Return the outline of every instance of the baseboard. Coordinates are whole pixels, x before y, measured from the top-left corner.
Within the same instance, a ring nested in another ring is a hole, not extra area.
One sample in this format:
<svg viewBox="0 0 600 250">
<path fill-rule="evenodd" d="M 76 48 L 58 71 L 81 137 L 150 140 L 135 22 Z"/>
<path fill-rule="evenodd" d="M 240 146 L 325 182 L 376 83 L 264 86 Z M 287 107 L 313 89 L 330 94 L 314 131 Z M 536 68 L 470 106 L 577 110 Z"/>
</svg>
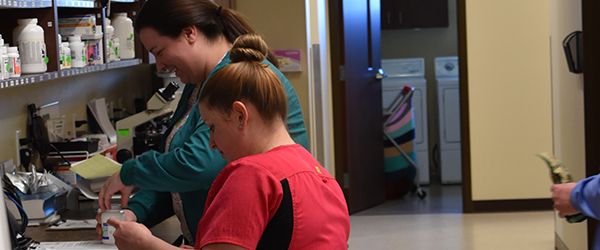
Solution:
<svg viewBox="0 0 600 250">
<path fill-rule="evenodd" d="M 569 250 L 562 240 L 560 239 L 559 235 L 555 233 L 555 249 L 558 250 Z"/>
<path fill-rule="evenodd" d="M 553 203 L 551 199 L 524 199 L 522 200 L 493 200 L 477 201 L 473 201 L 473 212 L 477 213 L 484 212 L 508 212 L 531 211 L 535 211 L 552 210 Z"/>
</svg>

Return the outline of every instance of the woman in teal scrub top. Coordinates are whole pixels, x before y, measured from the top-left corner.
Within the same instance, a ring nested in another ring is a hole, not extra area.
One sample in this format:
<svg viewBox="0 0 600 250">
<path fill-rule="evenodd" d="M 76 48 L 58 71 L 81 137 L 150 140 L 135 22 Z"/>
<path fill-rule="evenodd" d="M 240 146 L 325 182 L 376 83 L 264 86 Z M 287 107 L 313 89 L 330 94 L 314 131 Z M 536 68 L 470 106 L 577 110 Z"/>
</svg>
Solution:
<svg viewBox="0 0 600 250">
<path fill-rule="evenodd" d="M 145 48 L 155 56 L 157 71 L 167 70 L 174 72 L 186 84 L 180 101 L 165 135 L 160 152 L 154 151 L 145 152 L 135 159 L 131 159 L 124 162 L 120 172 L 115 173 L 108 179 L 100 192 L 99 204 L 103 211 L 110 208 L 110 197 L 118 191 L 123 194 L 121 202 L 127 216 L 127 220 L 140 222 L 150 227 L 175 214 L 179 219 L 184 237 L 188 244 L 193 245 L 198 223 L 201 217 L 208 191 L 216 177 L 227 163 L 218 152 L 209 147 L 209 129 L 204 123 L 198 111 L 197 99 L 204 82 L 220 69 L 231 62 L 229 52 L 233 42 L 239 35 L 255 33 L 241 15 L 233 10 L 221 7 L 209 0 L 148 0 L 141 9 L 135 23 L 135 29 Z M 291 84 L 281 72 L 272 64 L 277 60 L 263 61 L 277 74 L 284 86 L 288 102 L 287 126 L 291 137 L 299 144 L 308 149 L 308 139 L 298 98 Z M 134 185 L 142 189 L 128 200 Z"/>
</svg>

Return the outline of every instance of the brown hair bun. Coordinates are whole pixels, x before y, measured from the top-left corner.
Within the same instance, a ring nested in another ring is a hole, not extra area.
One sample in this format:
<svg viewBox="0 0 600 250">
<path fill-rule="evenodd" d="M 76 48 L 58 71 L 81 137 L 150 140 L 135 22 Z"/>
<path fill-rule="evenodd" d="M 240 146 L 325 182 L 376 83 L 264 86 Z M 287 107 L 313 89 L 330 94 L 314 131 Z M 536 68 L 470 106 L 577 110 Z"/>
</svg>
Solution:
<svg viewBox="0 0 600 250">
<path fill-rule="evenodd" d="M 266 43 L 259 35 L 255 34 L 246 34 L 238 37 L 235 41 L 230 51 L 230 58 L 234 63 L 237 62 L 247 61 L 250 62 L 256 62 L 260 63 L 266 58 L 269 52 L 268 47 Z"/>
</svg>

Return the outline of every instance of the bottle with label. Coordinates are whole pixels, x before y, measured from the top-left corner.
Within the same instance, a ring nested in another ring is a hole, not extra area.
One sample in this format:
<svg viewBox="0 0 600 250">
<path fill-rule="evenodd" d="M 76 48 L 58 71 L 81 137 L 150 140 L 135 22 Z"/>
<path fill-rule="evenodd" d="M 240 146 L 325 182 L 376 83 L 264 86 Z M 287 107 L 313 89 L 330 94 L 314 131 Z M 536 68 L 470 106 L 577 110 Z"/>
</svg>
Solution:
<svg viewBox="0 0 600 250">
<path fill-rule="evenodd" d="M 25 74 L 36 73 L 42 73 L 47 71 L 47 66 L 46 47 L 44 37 L 44 31 L 41 26 L 37 25 L 38 21 L 37 18 L 29 18 L 27 19 L 17 19 L 18 26 L 13 31 L 13 44 L 17 45 L 20 52 L 21 66 L 21 72 Z"/>
<path fill-rule="evenodd" d="M 17 78 L 21 76 L 20 57 L 17 47 L 9 47 L 8 50 L 8 54 L 9 74 L 10 78 Z"/>
<path fill-rule="evenodd" d="M 107 219 L 114 218 L 123 221 L 127 220 L 126 219 L 125 213 L 121 210 L 120 211 L 120 206 L 115 206 L 113 203 L 112 208 L 112 209 L 104 211 L 101 215 L 101 219 L 102 223 L 101 225 L 102 233 L 102 243 L 107 244 L 114 244 L 115 242 L 113 235 L 113 234 L 116 229 L 112 226 L 108 225 L 107 221 L 109 220 Z"/>
<path fill-rule="evenodd" d="M 64 69 L 65 61 L 66 60 L 65 56 L 65 52 L 64 47 L 61 42 L 58 43 L 59 53 L 59 69 Z"/>
<path fill-rule="evenodd" d="M 87 64 L 86 54 L 87 54 L 86 48 L 81 40 L 81 36 L 79 35 L 73 35 L 68 38 L 69 42 L 69 46 L 71 51 L 71 64 L 72 68 L 78 68 L 85 67 Z"/>
<path fill-rule="evenodd" d="M 0 33 L 0 81 L 4 80 L 4 73 L 3 73 L 6 69 L 1 66 L 5 66 L 3 64 L 2 55 L 3 57 L 2 47 L 4 43 L 4 39 L 3 41 L 2 36 Z"/>
<path fill-rule="evenodd" d="M 113 47 L 114 45 L 114 28 L 111 24 L 111 20 L 107 18 L 105 19 L 106 29 L 106 38 L 107 58 L 107 62 L 117 61 L 116 60 L 116 55 Z"/>
<path fill-rule="evenodd" d="M 121 46 L 120 47 L 120 43 L 119 38 L 114 37 L 113 50 L 113 59 L 112 57 L 111 61 L 118 61 L 122 60 L 120 58 L 119 50 Z"/>
<path fill-rule="evenodd" d="M 71 54 L 71 50 L 68 42 L 62 42 L 61 45 L 62 50 L 64 58 L 62 60 L 62 65 L 61 65 L 63 69 L 70 69 L 71 67 L 71 60 L 72 62 Z"/>
<path fill-rule="evenodd" d="M 121 47 L 119 49 L 119 54 L 121 59 L 131 59 L 135 58 L 134 38 L 134 34 L 133 23 L 131 19 L 127 17 L 127 13 L 115 13 L 112 21 L 112 25 L 115 30 L 115 38 L 119 39 Z"/>
<path fill-rule="evenodd" d="M 7 46 L 2 45 L 2 46 L 0 49 L 2 54 L 1 61 L 3 79 L 8 79 L 10 78 L 9 67 L 8 53 Z"/>
</svg>

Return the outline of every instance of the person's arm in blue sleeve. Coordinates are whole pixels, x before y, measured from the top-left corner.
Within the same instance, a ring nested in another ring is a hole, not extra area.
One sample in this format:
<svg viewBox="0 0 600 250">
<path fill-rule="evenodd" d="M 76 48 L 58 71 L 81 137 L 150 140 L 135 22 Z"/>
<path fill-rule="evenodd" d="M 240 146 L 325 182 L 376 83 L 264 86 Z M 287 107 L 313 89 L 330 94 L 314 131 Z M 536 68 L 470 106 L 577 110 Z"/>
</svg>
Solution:
<svg viewBox="0 0 600 250">
<path fill-rule="evenodd" d="M 574 209 L 588 216 L 596 219 L 600 218 L 600 175 L 594 175 L 578 182 L 576 186 L 572 190 L 570 193 L 570 198 Z"/>
</svg>

